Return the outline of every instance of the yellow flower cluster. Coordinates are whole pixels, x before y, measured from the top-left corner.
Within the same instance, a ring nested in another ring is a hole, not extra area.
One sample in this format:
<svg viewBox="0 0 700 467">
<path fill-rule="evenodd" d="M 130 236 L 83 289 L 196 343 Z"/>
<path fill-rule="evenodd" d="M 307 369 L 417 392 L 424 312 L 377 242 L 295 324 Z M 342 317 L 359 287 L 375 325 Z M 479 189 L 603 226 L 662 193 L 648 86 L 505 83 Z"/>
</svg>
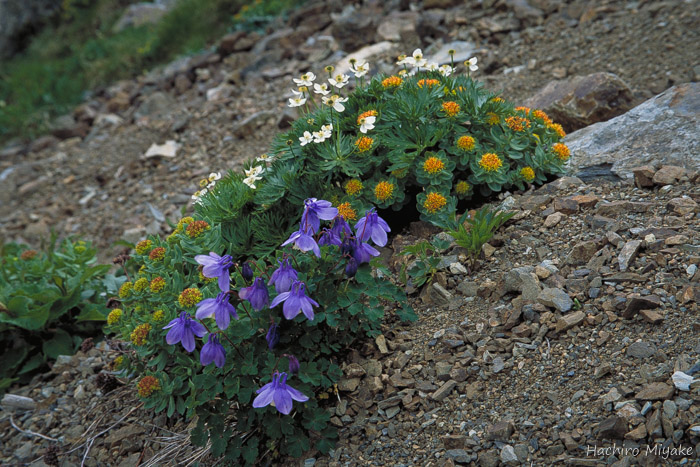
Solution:
<svg viewBox="0 0 700 467">
<path fill-rule="evenodd" d="M 124 357 L 120 355 L 121 356 L 116 357 L 111 363 L 110 367 L 114 370 L 118 369 L 123 365 L 124 361 Z"/>
<path fill-rule="evenodd" d="M 535 175 L 534 171 L 531 167 L 527 166 L 525 167 L 524 167 L 520 170 L 520 174 L 523 178 L 525 180 L 528 182 L 534 181 Z"/>
<path fill-rule="evenodd" d="M 436 192 L 431 192 L 427 194 L 426 199 L 423 204 L 423 208 L 424 207 L 428 213 L 433 214 L 437 212 L 442 209 L 446 205 L 447 201 L 445 197 L 441 194 Z"/>
<path fill-rule="evenodd" d="M 159 322 L 163 321 L 164 317 L 164 313 L 163 310 L 159 310 L 156 310 L 152 315 L 154 322 Z"/>
<path fill-rule="evenodd" d="M 499 97 L 495 97 L 491 99 L 491 102 L 498 103 L 503 103 L 505 102 L 503 98 Z"/>
<path fill-rule="evenodd" d="M 447 101 L 442 104 L 442 108 L 445 113 L 448 117 L 452 117 L 458 114 L 461 109 L 460 108 L 459 104 L 453 101 Z"/>
<path fill-rule="evenodd" d="M 165 280 L 161 277 L 160 276 L 155 278 L 150 282 L 150 289 L 153 293 L 157 293 L 161 292 L 164 288 L 166 284 Z"/>
<path fill-rule="evenodd" d="M 457 147 L 465 151 L 470 151 L 474 149 L 475 143 L 475 141 L 473 137 L 465 135 L 466 136 L 461 136 L 457 141 Z"/>
<path fill-rule="evenodd" d="M 403 81 L 400 77 L 396 76 L 392 76 L 387 78 L 382 81 L 382 86 L 385 88 L 397 87 L 401 85 Z"/>
<path fill-rule="evenodd" d="M 443 161 L 437 157 L 431 156 L 423 162 L 423 170 L 427 173 L 432 174 L 436 174 L 440 172 L 444 169 L 445 165 Z"/>
<path fill-rule="evenodd" d="M 423 88 L 424 85 L 428 87 L 429 88 L 435 85 L 439 85 L 440 84 L 439 80 L 435 79 L 422 79 L 417 82 L 417 84 L 419 88 Z"/>
<path fill-rule="evenodd" d="M 496 114 L 493 112 L 489 112 L 485 115 L 487 115 L 487 124 L 491 125 L 495 125 L 499 123 L 500 123 L 500 117 Z"/>
<path fill-rule="evenodd" d="M 149 375 L 142 378 L 137 385 L 138 394 L 142 397 L 148 397 L 154 392 L 161 389 L 159 380 L 155 377 Z"/>
<path fill-rule="evenodd" d="M 557 156 L 561 161 L 563 161 L 567 160 L 570 156 L 570 152 L 569 148 L 565 145 L 561 143 L 557 143 L 552 146 L 552 150 Z"/>
<path fill-rule="evenodd" d="M 352 196 L 356 195 L 362 191 L 363 187 L 363 185 L 361 181 L 356 179 L 351 179 L 346 183 L 345 187 L 345 191 L 348 195 Z"/>
<path fill-rule="evenodd" d="M 149 283 L 148 279 L 142 277 L 138 279 L 134 282 L 133 289 L 136 292 L 141 292 L 145 290 L 149 285 Z"/>
<path fill-rule="evenodd" d="M 194 221 L 193 217 L 188 216 L 179 220 L 174 232 L 178 233 L 182 232 L 187 225 Z"/>
<path fill-rule="evenodd" d="M 456 183 L 455 188 L 455 192 L 460 195 L 464 195 L 468 193 L 471 187 L 469 183 L 463 180 Z"/>
<path fill-rule="evenodd" d="M 360 153 L 365 152 L 370 150 L 374 141 L 373 139 L 369 137 L 364 136 L 359 138 L 354 143 Z"/>
<path fill-rule="evenodd" d="M 496 154 L 492 153 L 486 153 L 481 156 L 479 163 L 480 167 L 487 172 L 498 171 L 502 166 L 502 162 L 500 158 Z"/>
<path fill-rule="evenodd" d="M 121 298 L 125 298 L 129 297 L 132 291 L 133 287 L 133 283 L 127 281 L 121 286 L 118 292 L 119 297 Z"/>
<path fill-rule="evenodd" d="M 153 242 L 149 239 L 139 241 L 136 245 L 135 248 L 136 253 L 140 255 L 144 255 L 150 251 L 153 245 Z"/>
<path fill-rule="evenodd" d="M 566 134 L 561 125 L 556 123 L 547 124 L 547 128 L 554 130 L 561 138 L 565 138 Z"/>
<path fill-rule="evenodd" d="M 357 218 L 357 214 L 355 210 L 354 210 L 349 202 L 345 202 L 338 205 L 337 207 L 339 215 L 343 216 L 346 221 L 354 220 Z"/>
<path fill-rule="evenodd" d="M 153 261 L 159 261 L 164 259 L 166 251 L 164 247 L 155 247 L 149 254 L 149 258 Z"/>
<path fill-rule="evenodd" d="M 186 228 L 186 234 L 191 238 L 196 238 L 202 234 L 205 230 L 209 230 L 210 226 L 207 222 L 202 220 L 200 220 L 189 223 Z"/>
<path fill-rule="evenodd" d="M 187 288 L 180 293 L 178 300 L 179 304 L 183 307 L 191 307 L 199 303 L 202 299 L 202 294 L 200 290 L 196 288 Z"/>
<path fill-rule="evenodd" d="M 367 117 L 371 117 L 372 116 L 376 117 L 378 114 L 376 110 L 370 110 L 360 114 L 357 119 L 357 123 L 358 125 L 362 125 L 362 124 Z"/>
<path fill-rule="evenodd" d="M 151 324 L 145 323 L 138 326 L 134 329 L 130 335 L 130 339 L 132 343 L 139 346 L 143 345 L 146 341 L 149 333 L 151 329 Z"/>
<path fill-rule="evenodd" d="M 506 118 L 506 123 L 508 127 L 515 131 L 521 132 L 530 127 L 530 122 L 527 118 L 516 116 L 511 116 Z"/>
<path fill-rule="evenodd" d="M 385 181 L 380 181 L 375 187 L 374 193 L 377 200 L 381 201 L 385 201 L 392 197 L 395 187 L 393 183 Z"/>
<path fill-rule="evenodd" d="M 21 253 L 20 258 L 21 259 L 25 261 L 31 260 L 31 259 L 35 258 L 37 254 L 37 250 L 33 250 L 29 249 L 31 250 L 26 250 Z"/>
<path fill-rule="evenodd" d="M 532 112 L 532 116 L 535 118 L 542 120 L 545 124 L 550 125 L 553 123 L 551 119 L 544 111 L 537 109 Z"/>
<path fill-rule="evenodd" d="M 123 314 L 123 310 L 116 308 L 118 309 L 113 309 L 108 315 L 107 319 L 107 323 L 108 325 L 112 325 L 118 322 L 121 318 Z"/>
</svg>

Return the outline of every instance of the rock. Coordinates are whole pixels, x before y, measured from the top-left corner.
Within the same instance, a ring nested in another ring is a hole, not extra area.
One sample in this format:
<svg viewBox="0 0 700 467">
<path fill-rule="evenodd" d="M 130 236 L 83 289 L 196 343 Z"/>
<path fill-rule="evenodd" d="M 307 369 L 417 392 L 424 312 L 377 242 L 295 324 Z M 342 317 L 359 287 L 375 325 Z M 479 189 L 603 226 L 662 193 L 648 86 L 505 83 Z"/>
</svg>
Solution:
<svg viewBox="0 0 700 467">
<path fill-rule="evenodd" d="M 632 240 L 625 243 L 618 256 L 618 260 L 619 266 L 620 271 L 626 271 L 632 263 L 636 256 L 643 241 L 639 240 Z"/>
<path fill-rule="evenodd" d="M 207 90 L 206 93 L 206 97 L 207 101 L 216 101 L 228 98 L 232 95 L 235 89 L 231 84 L 225 83 L 220 84 L 220 85 Z"/>
<path fill-rule="evenodd" d="M 574 173 L 588 167 L 609 164 L 613 174 L 619 177 L 632 178 L 632 168 L 656 163 L 679 166 L 695 170 L 700 169 L 700 134 L 697 130 L 700 125 L 700 83 L 694 82 L 677 85 L 643 103 L 626 113 L 606 122 L 597 123 L 568 135 L 565 140 L 573 156 L 570 161 L 570 168 Z"/>
<path fill-rule="evenodd" d="M 130 5 L 115 24 L 113 28 L 113 32 L 119 32 L 127 28 L 142 26 L 148 24 L 155 24 L 169 11 L 169 5 L 172 6 L 176 2 L 151 3 L 143 2 Z"/>
<path fill-rule="evenodd" d="M 629 440 L 638 441 L 643 440 L 647 435 L 646 425 L 642 423 L 636 428 L 629 432 L 625 434 L 624 438 Z"/>
<path fill-rule="evenodd" d="M 682 167 L 675 166 L 671 165 L 664 165 L 655 173 L 652 180 L 654 184 L 662 186 L 675 184 L 687 176 L 688 171 Z"/>
<path fill-rule="evenodd" d="M 356 363 L 350 363 L 343 371 L 345 377 L 350 378 L 359 378 L 363 377 L 366 373 L 366 371 L 360 364 Z"/>
<path fill-rule="evenodd" d="M 445 457 L 459 464 L 466 464 L 470 463 L 471 459 L 470 454 L 466 450 L 462 449 L 450 449 L 445 452 Z"/>
<path fill-rule="evenodd" d="M 375 42 L 374 38 L 376 33 L 376 16 L 367 11 L 358 10 L 353 7 L 345 7 L 340 15 L 336 15 L 332 14 L 333 22 L 331 26 L 330 32 L 344 51 L 356 50 L 364 46 Z"/>
<path fill-rule="evenodd" d="M 653 166 L 647 165 L 636 167 L 631 169 L 632 173 L 633 173 L 635 186 L 639 188 L 649 188 L 654 186 L 653 178 L 656 171 Z"/>
<path fill-rule="evenodd" d="M 563 81 L 552 81 L 523 104 L 528 107 L 542 109 L 555 121 L 561 124 L 568 131 L 573 131 L 598 122 L 603 122 L 622 114 L 631 108 L 633 98 L 631 90 L 624 81 L 612 73 L 599 72 L 584 76 L 575 76 Z"/>
<path fill-rule="evenodd" d="M 474 56 L 481 51 L 475 44 L 465 41 L 453 41 L 443 45 L 435 52 L 429 56 L 425 56 L 428 62 L 434 62 L 439 65 L 446 64 L 451 64 L 453 59 L 455 64 L 455 65 L 460 64 Z M 448 52 L 453 49 L 456 52 L 452 58 Z"/>
<path fill-rule="evenodd" d="M 641 359 L 645 359 L 650 357 L 656 354 L 656 348 L 652 345 L 646 342 L 640 341 L 632 343 L 628 348 L 626 352 L 628 356 L 630 356 Z"/>
<path fill-rule="evenodd" d="M 568 314 L 562 317 L 557 321 L 555 330 L 558 334 L 579 325 L 583 322 L 585 318 L 585 313 L 580 310 L 575 312 Z"/>
<path fill-rule="evenodd" d="M 137 119 L 145 117 L 154 118 L 164 117 L 171 114 L 172 110 L 175 105 L 175 100 L 170 95 L 163 92 L 154 92 L 145 99 L 142 102 L 134 114 L 134 118 Z"/>
<path fill-rule="evenodd" d="M 557 288 L 544 288 L 537 297 L 538 302 L 547 307 L 554 308 L 563 313 L 568 312 L 573 306 L 573 302 L 566 292 L 564 290 Z"/>
<path fill-rule="evenodd" d="M 682 391 L 690 391 L 690 385 L 694 383 L 695 379 L 691 376 L 681 371 L 676 371 L 672 376 L 673 383 L 676 388 Z"/>
<path fill-rule="evenodd" d="M 439 389 L 432 394 L 431 398 L 436 401 L 441 401 L 445 399 L 457 385 L 457 382 L 453 380 L 449 380 L 442 385 Z"/>
<path fill-rule="evenodd" d="M 565 215 L 560 212 L 553 212 L 555 213 L 549 215 L 545 220 L 544 225 L 545 228 L 550 228 L 556 226 L 560 221 L 566 217 Z"/>
<path fill-rule="evenodd" d="M 14 411 L 15 410 L 32 410 L 36 407 L 36 403 L 32 398 L 18 395 L 10 394 L 5 394 L 2 399 L 0 403 L 4 410 Z"/>
<path fill-rule="evenodd" d="M 250 50 L 253 46 L 255 42 L 250 40 L 245 31 L 236 31 L 225 36 L 220 40 L 217 52 L 223 57 L 230 55 L 236 52 L 240 52 Z"/>
<path fill-rule="evenodd" d="M 675 390 L 674 387 L 662 382 L 656 382 L 645 385 L 640 392 L 635 395 L 636 400 L 646 400 L 650 401 L 657 400 L 663 400 L 670 399 L 673 395 Z"/>
<path fill-rule="evenodd" d="M 379 38 L 386 41 L 399 42 L 406 47 L 406 50 L 419 45 L 417 41 L 412 44 L 411 41 L 416 39 L 416 24 L 419 16 L 417 12 L 411 11 L 393 11 L 382 20 L 377 29 L 377 34 Z"/>
<path fill-rule="evenodd" d="M 465 444 L 466 437 L 463 435 L 456 435 L 452 434 L 450 435 L 446 435 L 441 437 L 444 447 L 449 450 L 452 449 L 460 449 L 464 448 Z"/>
<path fill-rule="evenodd" d="M 616 416 L 612 416 L 603 421 L 599 425 L 594 431 L 597 439 L 623 439 L 627 431 L 627 423 L 620 417 Z"/>
<path fill-rule="evenodd" d="M 27 34 L 31 31 L 35 31 L 46 21 L 62 10 L 62 4 L 53 0 L 24 0 L 20 1 L 0 1 L 0 59 L 9 58 L 26 44 Z"/>
<path fill-rule="evenodd" d="M 387 347 L 385 335 L 381 334 L 375 338 L 375 342 L 377 346 L 377 347 L 381 354 L 385 354 L 389 353 L 389 351 Z"/>
<path fill-rule="evenodd" d="M 504 442 L 509 440 L 515 429 L 513 422 L 509 420 L 505 421 L 500 421 L 494 424 L 487 427 L 485 435 L 487 440 L 495 440 Z"/>
<path fill-rule="evenodd" d="M 673 246 L 685 244 L 689 242 L 689 237 L 685 235 L 674 235 L 669 237 L 664 240 L 664 244 L 667 246 Z"/>
<path fill-rule="evenodd" d="M 584 265 L 592 258 L 599 249 L 597 242 L 589 240 L 577 243 L 570 252 L 565 261 L 566 264 L 577 265 Z"/>
<path fill-rule="evenodd" d="M 338 390 L 345 392 L 352 392 L 356 390 L 360 383 L 360 378 L 341 378 L 338 383 Z"/>
<path fill-rule="evenodd" d="M 661 306 L 661 301 L 659 296 L 653 294 L 651 295 L 642 296 L 638 294 L 632 294 L 627 297 L 626 307 L 622 315 L 625 318 L 633 318 L 641 309 L 653 309 Z"/>
<path fill-rule="evenodd" d="M 668 209 L 675 213 L 683 216 L 690 213 L 698 211 L 698 204 L 692 199 L 688 197 L 678 197 L 670 200 L 667 205 L 667 209 Z"/>
<path fill-rule="evenodd" d="M 639 310 L 639 314 L 643 319 L 651 324 L 657 324 L 662 323 L 664 319 L 663 315 L 662 315 L 657 312 L 653 310 Z"/>
<path fill-rule="evenodd" d="M 531 266 L 526 266 L 507 271 L 504 277 L 504 292 L 517 292 L 522 293 L 524 300 L 535 301 L 539 295 L 541 288 L 538 277 L 534 272 L 534 268 Z"/>
<path fill-rule="evenodd" d="M 457 291 L 458 291 L 467 297 L 473 297 L 477 296 L 478 284 L 473 281 L 465 280 L 456 287 Z"/>
<path fill-rule="evenodd" d="M 57 118 L 51 123 L 51 134 L 57 138 L 63 140 L 76 137 L 83 138 L 89 133 L 89 125 L 85 122 L 77 122 L 72 115 L 68 114 Z"/>
<path fill-rule="evenodd" d="M 154 157 L 164 157 L 173 158 L 175 157 L 180 146 L 176 141 L 172 140 L 168 140 L 165 144 L 160 145 L 156 143 L 153 143 L 142 157 L 144 159 Z"/>
<path fill-rule="evenodd" d="M 513 447 L 509 445 L 505 445 L 501 450 L 500 457 L 502 462 L 509 465 L 519 465 L 520 463 L 516 454 Z"/>
</svg>

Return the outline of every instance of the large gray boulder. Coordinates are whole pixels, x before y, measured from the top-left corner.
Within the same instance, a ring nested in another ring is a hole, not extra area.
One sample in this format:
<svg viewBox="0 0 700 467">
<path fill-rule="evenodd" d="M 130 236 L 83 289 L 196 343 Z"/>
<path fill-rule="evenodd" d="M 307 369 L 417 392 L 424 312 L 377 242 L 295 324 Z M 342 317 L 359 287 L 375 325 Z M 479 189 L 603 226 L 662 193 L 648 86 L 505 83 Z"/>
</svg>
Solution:
<svg viewBox="0 0 700 467">
<path fill-rule="evenodd" d="M 14 53 L 18 52 L 25 43 L 28 37 L 34 34 L 46 20 L 60 10 L 61 2 L 54 0 L 0 0 L 0 59 L 11 57 Z"/>
<path fill-rule="evenodd" d="M 693 82 L 677 85 L 643 103 L 624 114 L 604 122 L 597 123 L 567 135 L 564 141 L 571 151 L 570 172 L 582 178 L 609 173 L 621 178 L 633 178 L 632 168 L 647 165 L 675 165 L 694 171 L 700 168 L 700 83 Z"/>
</svg>

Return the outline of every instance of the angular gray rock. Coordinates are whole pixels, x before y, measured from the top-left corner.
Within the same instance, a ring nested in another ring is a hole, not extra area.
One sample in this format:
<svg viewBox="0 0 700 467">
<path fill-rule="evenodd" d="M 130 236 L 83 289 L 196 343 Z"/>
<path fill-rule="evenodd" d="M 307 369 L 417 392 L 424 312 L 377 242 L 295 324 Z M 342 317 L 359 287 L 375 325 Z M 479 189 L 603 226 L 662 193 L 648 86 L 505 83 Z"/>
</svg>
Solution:
<svg viewBox="0 0 700 467">
<path fill-rule="evenodd" d="M 674 165 L 694 170 L 700 169 L 700 134 L 697 130 L 700 125 L 700 82 L 680 84 L 643 103 L 624 114 L 605 122 L 598 123 L 569 134 L 564 141 L 571 151 L 570 172 L 584 175 L 588 169 L 604 166 L 608 167 L 613 174 L 622 178 L 633 178 L 632 169 L 640 166 L 657 164 Z"/>
<path fill-rule="evenodd" d="M 549 307 L 554 308 L 563 313 L 568 312 L 573 306 L 573 302 L 569 296 L 564 290 L 556 288 L 544 288 L 537 298 L 538 302 Z"/>
</svg>

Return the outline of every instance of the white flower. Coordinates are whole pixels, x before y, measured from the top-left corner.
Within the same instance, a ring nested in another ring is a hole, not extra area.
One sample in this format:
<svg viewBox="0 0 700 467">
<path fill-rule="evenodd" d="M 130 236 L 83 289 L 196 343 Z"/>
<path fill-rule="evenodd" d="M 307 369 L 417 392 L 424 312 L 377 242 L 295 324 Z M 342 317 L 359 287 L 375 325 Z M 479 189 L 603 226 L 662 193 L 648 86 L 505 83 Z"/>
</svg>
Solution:
<svg viewBox="0 0 700 467">
<path fill-rule="evenodd" d="M 195 202 L 199 201 L 200 195 L 201 195 L 201 191 L 195 191 L 197 192 L 193 193 L 192 197 L 191 197 Z"/>
<path fill-rule="evenodd" d="M 321 128 L 321 132 L 322 132 L 325 138 L 330 138 L 332 134 L 333 126 L 332 124 L 326 124 L 328 125 L 323 125 Z"/>
<path fill-rule="evenodd" d="M 348 84 L 349 78 L 349 76 L 344 74 L 341 74 L 337 75 L 333 78 L 329 78 L 329 82 L 335 87 L 339 89 L 343 87 Z"/>
<path fill-rule="evenodd" d="M 298 85 L 299 86 L 305 86 L 309 87 L 313 84 L 312 83 L 316 78 L 315 74 L 311 72 L 309 72 L 302 75 L 301 75 L 300 79 L 293 79 L 294 83 Z"/>
<path fill-rule="evenodd" d="M 404 55 L 398 56 L 399 60 L 395 63 L 400 66 L 405 65 L 413 65 L 414 61 L 413 57 Z"/>
<path fill-rule="evenodd" d="M 477 61 L 477 57 L 472 57 L 464 62 L 464 65 L 468 67 L 470 71 L 474 71 L 478 70 L 478 66 L 476 65 Z"/>
<path fill-rule="evenodd" d="M 311 133 L 309 131 L 305 131 L 302 136 L 302 137 L 299 138 L 300 144 L 302 146 L 304 146 L 309 143 L 313 141 L 313 137 Z"/>
<path fill-rule="evenodd" d="M 398 72 L 398 74 L 401 78 L 402 77 L 408 76 L 408 74 L 407 70 L 403 69 Z"/>
<path fill-rule="evenodd" d="M 264 168 L 261 166 L 256 166 L 246 170 L 244 168 L 244 172 L 247 177 L 258 177 L 258 179 L 260 179 L 259 175 L 260 175 L 264 172 Z"/>
<path fill-rule="evenodd" d="M 338 112 L 343 112 L 346 108 L 341 104 L 348 101 L 348 98 L 344 98 L 338 95 L 333 95 L 329 97 L 323 97 L 323 103 L 331 107 Z"/>
<path fill-rule="evenodd" d="M 453 71 L 452 67 L 449 65 L 445 64 L 445 65 L 440 66 L 438 71 L 444 76 L 446 77 L 451 75 Z"/>
<path fill-rule="evenodd" d="M 313 142 L 316 143 L 321 143 L 325 141 L 326 137 L 326 136 L 325 132 L 321 131 L 317 131 L 313 132 Z"/>
<path fill-rule="evenodd" d="M 438 64 L 434 62 L 431 62 L 426 65 L 426 70 L 429 71 L 437 71 L 438 69 Z"/>
<path fill-rule="evenodd" d="M 208 189 L 212 189 L 216 184 L 216 182 L 214 181 L 210 182 L 206 187 Z"/>
<path fill-rule="evenodd" d="M 329 89 L 328 84 L 324 83 L 320 84 L 314 84 L 314 93 L 318 94 L 322 94 L 324 96 L 330 93 Z"/>
<path fill-rule="evenodd" d="M 416 67 L 424 67 L 427 63 L 427 59 L 423 58 L 423 54 L 421 49 L 417 49 L 413 51 L 412 57 L 407 57 L 407 59 L 411 59 L 408 63 Z"/>
<path fill-rule="evenodd" d="M 208 180 L 210 182 L 214 182 L 220 179 L 221 179 L 221 175 L 218 171 L 217 173 L 210 173 Z"/>
<path fill-rule="evenodd" d="M 357 63 L 353 66 L 353 70 L 352 70 L 356 78 L 359 78 L 363 76 L 368 73 L 369 69 L 369 66 L 367 62 L 363 62 L 361 63 Z"/>
<path fill-rule="evenodd" d="M 367 133 L 367 131 L 373 129 L 376 118 L 375 116 L 368 116 L 361 119 L 360 120 L 360 132 L 363 133 Z"/>
<path fill-rule="evenodd" d="M 292 93 L 296 96 L 292 98 L 289 98 L 289 107 L 298 107 L 302 105 L 306 102 L 306 98 L 304 96 L 303 98 L 303 93 L 298 91 L 292 90 Z"/>
<path fill-rule="evenodd" d="M 252 189 L 256 189 L 255 181 L 262 179 L 259 177 L 248 177 L 243 180 L 243 183 L 250 187 Z"/>
<path fill-rule="evenodd" d="M 257 158 L 256 159 L 257 162 L 271 163 L 272 162 L 276 159 L 275 158 L 266 154 L 263 154 Z"/>
</svg>

